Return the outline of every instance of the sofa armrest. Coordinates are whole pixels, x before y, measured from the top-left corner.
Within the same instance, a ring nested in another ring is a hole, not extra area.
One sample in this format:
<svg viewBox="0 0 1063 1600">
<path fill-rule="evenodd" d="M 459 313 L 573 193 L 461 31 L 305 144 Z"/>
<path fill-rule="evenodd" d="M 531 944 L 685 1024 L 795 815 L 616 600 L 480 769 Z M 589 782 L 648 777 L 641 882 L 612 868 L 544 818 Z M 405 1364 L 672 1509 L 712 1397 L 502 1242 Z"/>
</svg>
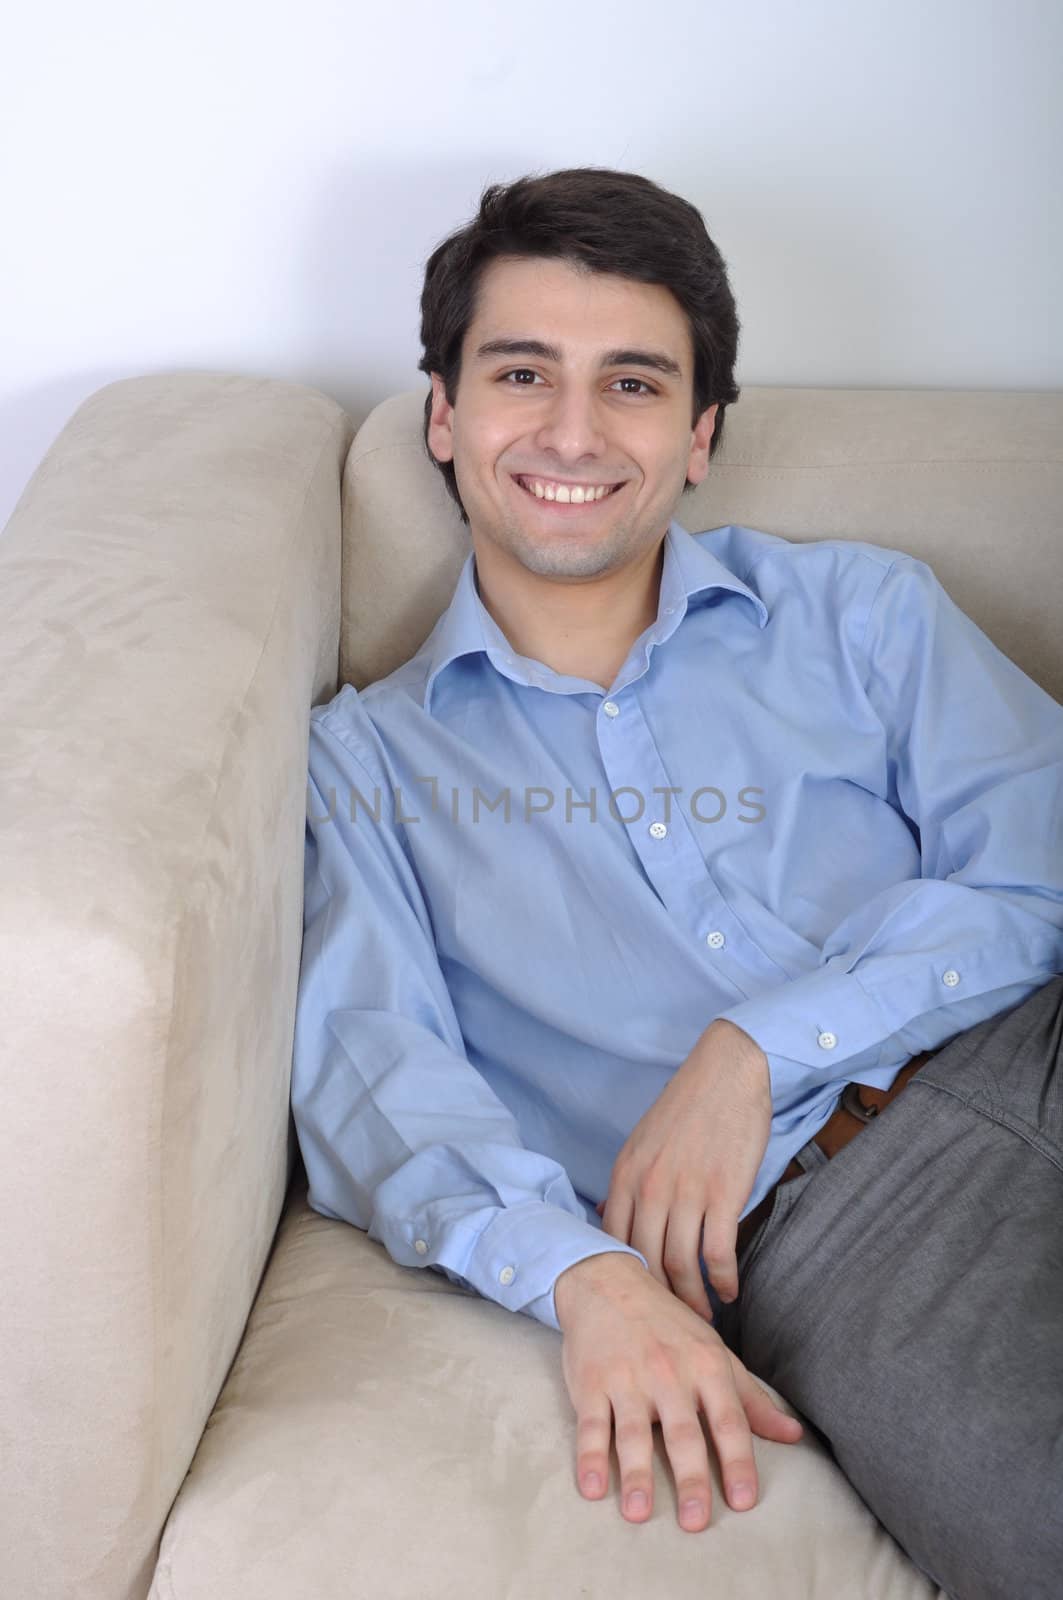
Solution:
<svg viewBox="0 0 1063 1600">
<path fill-rule="evenodd" d="M 0 1534 L 6 1591 L 21 1596 L 130 1597 L 147 1593 L 161 1529 L 238 1346 L 273 1239 L 296 1149 L 289 1113 L 289 1077 L 301 941 L 308 711 L 336 691 L 341 554 L 340 483 L 354 424 L 330 397 L 291 382 L 198 372 L 112 382 L 80 407 L 38 467 L 0 538 L 0 1037 L 4 1159 L 0 1166 L 0 1271 L 6 1309 L 0 1366 Z"/>
</svg>

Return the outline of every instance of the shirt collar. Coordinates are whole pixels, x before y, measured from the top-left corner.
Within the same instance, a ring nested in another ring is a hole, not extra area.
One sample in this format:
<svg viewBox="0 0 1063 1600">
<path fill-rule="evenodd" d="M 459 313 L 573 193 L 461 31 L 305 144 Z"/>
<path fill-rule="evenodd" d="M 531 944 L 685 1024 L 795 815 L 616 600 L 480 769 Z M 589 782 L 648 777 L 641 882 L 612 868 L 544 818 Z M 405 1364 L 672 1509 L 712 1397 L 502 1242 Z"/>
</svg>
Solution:
<svg viewBox="0 0 1063 1600">
<path fill-rule="evenodd" d="M 676 521 L 671 520 L 665 539 L 657 619 L 651 631 L 652 642 L 660 645 L 674 632 L 694 600 L 717 591 L 730 591 L 751 600 L 758 611 L 758 624 L 762 629 L 768 621 L 768 608 L 760 596 L 726 567 L 723 562 Z M 471 551 L 463 565 L 452 599 L 433 635 L 424 695 L 424 709 L 431 714 L 432 693 L 438 676 L 455 660 L 470 654 L 486 653 L 497 667 L 500 662 L 523 662 L 480 599 L 475 583 L 475 552 Z"/>
</svg>

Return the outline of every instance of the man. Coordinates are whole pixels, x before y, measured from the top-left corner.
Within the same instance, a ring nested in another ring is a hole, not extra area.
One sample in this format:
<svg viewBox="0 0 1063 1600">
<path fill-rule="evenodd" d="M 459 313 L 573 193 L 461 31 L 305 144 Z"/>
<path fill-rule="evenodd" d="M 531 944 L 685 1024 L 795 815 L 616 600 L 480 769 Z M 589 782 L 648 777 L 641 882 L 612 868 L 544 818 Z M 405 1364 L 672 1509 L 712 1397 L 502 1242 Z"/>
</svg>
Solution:
<svg viewBox="0 0 1063 1600">
<path fill-rule="evenodd" d="M 651 1516 L 653 1422 L 660 1419 L 686 1530 L 712 1520 L 704 1411 L 733 1508 L 756 1503 L 752 1434 L 794 1443 L 803 1431 L 750 1375 L 747 1358 L 824 1434 L 857 1487 L 917 1562 L 949 1587 L 1001 1561 L 1008 1583 L 976 1592 L 1029 1595 L 1063 1540 L 1058 1452 L 1063 1334 L 1063 1255 L 1058 1244 L 1063 1135 L 1059 1066 L 1063 1010 L 1063 712 L 956 608 L 925 564 L 896 549 L 836 540 L 799 544 L 739 526 L 692 536 L 673 517 L 684 489 L 706 476 L 734 387 L 738 321 L 724 263 L 692 205 L 633 174 L 579 168 L 485 190 L 478 216 L 430 256 L 422 299 L 427 446 L 469 526 L 473 546 L 447 611 L 413 660 L 359 694 L 349 686 L 311 717 L 305 931 L 291 1096 L 314 1209 L 367 1229 L 403 1265 L 428 1267 L 563 1332 L 563 1374 L 577 1414 L 577 1478 L 585 1497 L 605 1496 L 614 1419 L 625 1518 Z M 1016 1476 L 984 1502 L 984 1452 L 957 1462 L 950 1439 L 961 1406 L 994 1408 L 995 1448 Z M 926 1415 L 944 1408 L 929 1447 L 933 1484 L 914 1471 L 915 1450 L 890 1419 Z M 999 1402 L 1004 1367 L 1039 1426 Z M 1006 1293 L 1039 1310 L 1036 1330 L 1002 1315 Z M 970 1082 L 984 1089 L 1002 1061 L 1002 1100 L 971 1106 Z M 924 1253 L 939 1230 L 952 1255 Z"/>
</svg>

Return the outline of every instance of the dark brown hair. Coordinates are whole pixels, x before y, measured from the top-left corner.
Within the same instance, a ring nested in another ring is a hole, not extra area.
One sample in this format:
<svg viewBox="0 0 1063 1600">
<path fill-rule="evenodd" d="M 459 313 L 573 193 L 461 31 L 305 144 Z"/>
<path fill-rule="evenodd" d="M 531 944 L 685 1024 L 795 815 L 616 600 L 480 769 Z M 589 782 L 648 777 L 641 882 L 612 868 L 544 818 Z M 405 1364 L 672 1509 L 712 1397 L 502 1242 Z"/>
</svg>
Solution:
<svg viewBox="0 0 1063 1600">
<path fill-rule="evenodd" d="M 418 370 L 440 373 L 448 402 L 454 404 L 460 375 L 463 339 L 475 313 L 481 275 L 487 263 L 502 256 L 559 258 L 592 270 L 663 286 L 672 293 L 687 316 L 694 353 L 692 428 L 708 406 L 718 404 L 709 457 L 721 442 L 726 406 L 739 398 L 734 373 L 740 325 L 724 259 L 707 232 L 702 216 L 692 204 L 639 174 L 582 166 L 484 188 L 476 216 L 437 246 L 427 261 L 421 300 L 421 339 L 425 351 Z M 467 523 L 452 461 L 440 462 L 428 450 Z M 430 390 L 425 403 L 424 438 L 427 447 L 433 397 Z"/>
</svg>

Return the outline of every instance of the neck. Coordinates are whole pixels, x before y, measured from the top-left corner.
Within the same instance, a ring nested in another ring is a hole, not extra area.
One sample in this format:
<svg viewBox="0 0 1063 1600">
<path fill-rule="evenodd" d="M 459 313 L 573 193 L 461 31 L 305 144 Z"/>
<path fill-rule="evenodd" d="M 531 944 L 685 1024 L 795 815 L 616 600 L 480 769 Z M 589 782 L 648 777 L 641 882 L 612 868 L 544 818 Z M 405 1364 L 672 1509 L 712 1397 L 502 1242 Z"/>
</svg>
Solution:
<svg viewBox="0 0 1063 1600">
<path fill-rule="evenodd" d="M 483 604 L 517 653 L 543 663 L 557 673 L 586 678 L 608 690 L 636 640 L 657 618 L 663 560 L 663 540 L 640 561 L 592 580 L 564 581 L 531 573 L 518 564 L 493 560 L 494 553 L 477 547 L 474 566 L 477 591 Z"/>
</svg>

